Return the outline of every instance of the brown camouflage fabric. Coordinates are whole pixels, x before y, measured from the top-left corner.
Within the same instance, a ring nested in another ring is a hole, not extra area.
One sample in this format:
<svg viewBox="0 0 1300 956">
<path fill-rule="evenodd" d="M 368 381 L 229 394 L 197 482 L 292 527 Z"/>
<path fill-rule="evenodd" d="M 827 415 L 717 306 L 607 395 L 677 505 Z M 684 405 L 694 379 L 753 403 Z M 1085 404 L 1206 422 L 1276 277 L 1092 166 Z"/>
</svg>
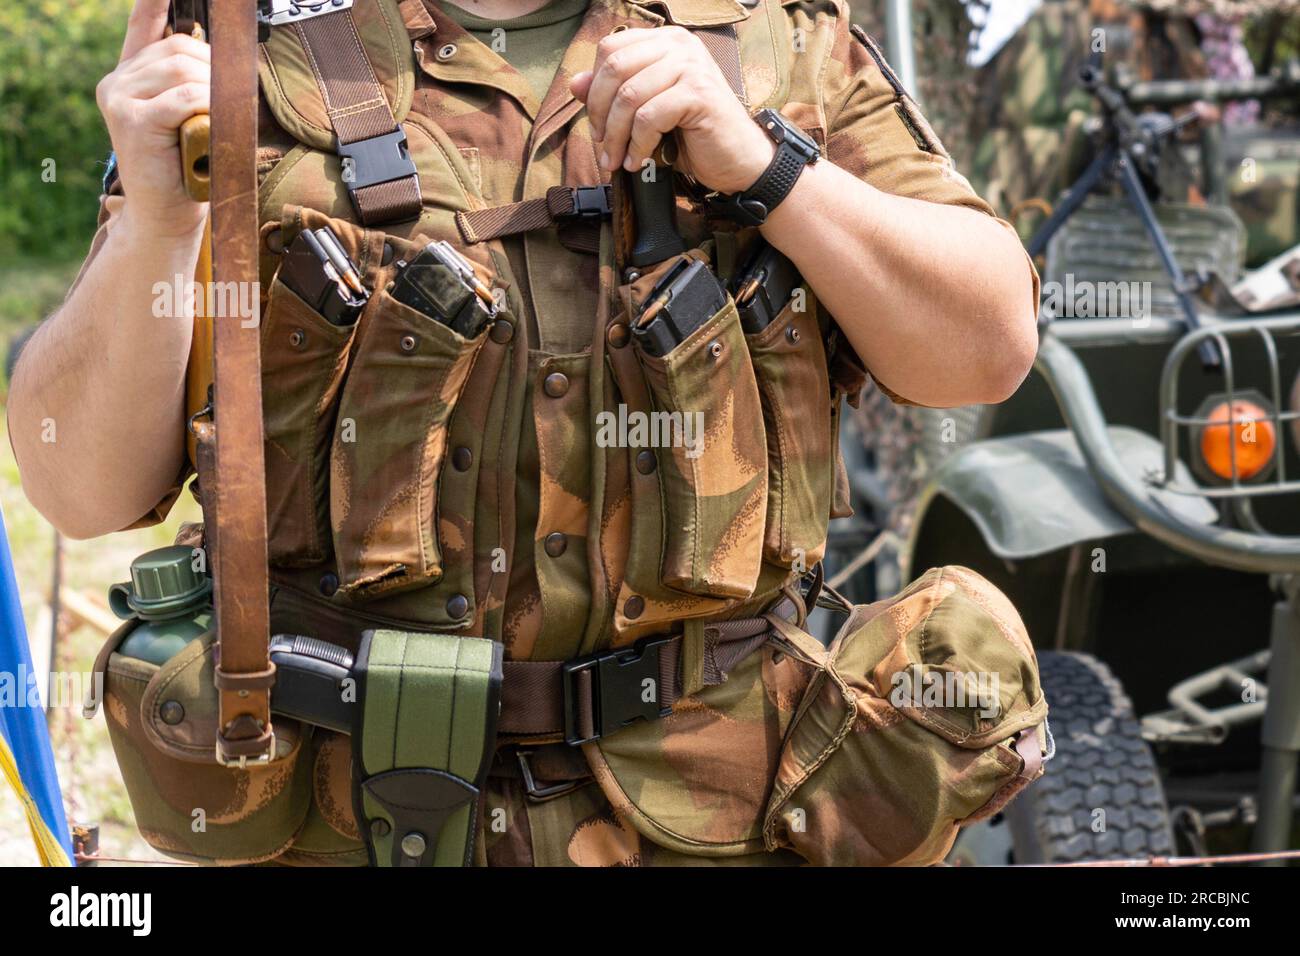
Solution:
<svg viewBox="0 0 1300 956">
<path fill-rule="evenodd" d="M 626 344 L 631 287 L 618 287 L 608 228 L 597 256 L 567 248 L 563 226 L 466 246 L 454 214 L 546 195 L 547 188 L 601 183 L 586 113 L 568 91 L 569 78 L 592 65 L 597 41 L 620 27 L 736 25 L 749 107 L 778 106 L 823 145 L 826 158 L 884 191 L 988 212 L 865 33 L 852 29 L 842 1 L 593 0 L 551 87 L 539 103 L 521 74 L 424 0 L 359 0 L 352 11 L 419 170 L 423 207 L 419 220 L 370 230 L 356 225 L 304 53 L 291 31 L 276 31 L 262 52 L 261 188 L 264 374 L 272 535 L 272 630 L 352 642 L 366 624 L 461 633 L 501 640 L 508 659 L 561 660 L 683 627 L 703 645 L 701 622 L 760 613 L 822 553 L 836 483 L 838 404 L 861 386 L 854 359 L 823 352 L 832 320 L 809 307 L 780 317 L 773 339 L 795 328 L 808 364 L 794 367 L 795 346 L 744 337 L 729 305 L 681 356 L 647 361 Z M 560 772 L 576 789 L 545 802 L 523 799 L 513 748 L 503 749 L 485 795 L 481 863 L 635 865 L 699 861 L 788 863 L 796 857 L 763 831 L 767 792 L 802 689 L 822 667 L 805 649 L 753 653 L 724 683 L 695 679 L 671 716 L 586 746 L 587 764 Z M 319 731 L 266 768 L 298 802 L 302 785 L 312 796 L 293 836 L 269 824 L 250 852 L 206 844 L 199 856 L 298 863 L 362 862 L 346 796 L 347 749 L 334 735 Z M 418 323 L 384 291 L 401 257 L 432 239 L 450 241 L 489 277 L 504 307 L 498 322 L 473 343 Z M 354 332 L 313 322 L 274 277 L 280 251 L 303 227 L 333 227 L 373 295 Z M 597 416 L 672 411 L 704 414 L 703 456 L 597 441 Z M 754 237 L 711 225 L 683 195 L 678 222 L 695 254 L 735 255 Z M 132 753 L 147 746 L 141 732 L 115 736 L 136 798 L 151 806 Z M 988 626 L 972 608 L 951 622 L 958 632 Z M 132 709 L 110 668 L 110 709 Z M 182 826 L 174 805 L 162 797 L 161 831 Z M 551 742 L 531 741 L 535 761 L 557 763 Z M 164 834 L 158 845 L 188 844 Z"/>
</svg>

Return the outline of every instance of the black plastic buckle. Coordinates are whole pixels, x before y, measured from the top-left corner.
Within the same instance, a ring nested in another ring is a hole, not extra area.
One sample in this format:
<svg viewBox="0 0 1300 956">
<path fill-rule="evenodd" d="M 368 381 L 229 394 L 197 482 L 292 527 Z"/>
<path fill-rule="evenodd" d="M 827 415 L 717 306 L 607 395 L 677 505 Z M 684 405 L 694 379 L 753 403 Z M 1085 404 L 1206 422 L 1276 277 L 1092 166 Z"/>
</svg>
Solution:
<svg viewBox="0 0 1300 956">
<path fill-rule="evenodd" d="M 345 164 L 344 180 L 350 193 L 371 186 L 417 175 L 416 165 L 410 156 L 405 132 L 400 125 L 394 132 L 347 144 L 339 143 L 336 151 Z"/>
<path fill-rule="evenodd" d="M 573 188 L 573 209 L 567 218 L 594 219 L 601 219 L 611 215 L 612 207 L 611 185 L 606 184 L 595 186 L 581 186 Z"/>
<path fill-rule="evenodd" d="M 607 736 L 638 719 L 652 720 L 667 716 L 672 709 L 661 705 L 664 688 L 660 687 L 660 660 L 662 648 L 671 641 L 670 637 L 642 638 L 631 647 L 589 655 L 569 661 L 563 666 L 564 728 L 566 744 L 576 746 Z M 578 729 L 577 674 L 590 670 L 592 687 L 593 735 L 582 738 Z M 651 699 L 645 700 L 646 680 L 653 681 Z"/>
<path fill-rule="evenodd" d="M 759 227 L 766 221 L 769 211 L 764 203 L 757 199 L 747 197 L 743 194 L 712 194 L 707 198 L 706 209 L 707 215 L 712 218 L 723 218 L 745 227 Z"/>
</svg>

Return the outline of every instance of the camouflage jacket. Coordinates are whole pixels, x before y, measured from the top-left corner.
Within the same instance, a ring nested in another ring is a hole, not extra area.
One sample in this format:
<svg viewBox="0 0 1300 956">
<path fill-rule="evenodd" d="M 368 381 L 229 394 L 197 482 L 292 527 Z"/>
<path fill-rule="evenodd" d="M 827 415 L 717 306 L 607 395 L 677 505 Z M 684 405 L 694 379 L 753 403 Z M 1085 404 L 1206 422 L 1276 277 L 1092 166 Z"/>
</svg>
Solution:
<svg viewBox="0 0 1300 956">
<path fill-rule="evenodd" d="M 377 618 L 497 637 L 513 658 L 559 659 L 632 640 L 690 618 L 733 616 L 769 600 L 799 567 L 810 567 L 820 557 L 836 494 L 838 401 L 855 390 L 855 374 L 821 358 L 797 381 L 763 385 L 780 392 L 790 440 L 772 475 L 761 430 L 741 435 L 728 414 L 710 415 L 705 447 L 727 448 L 728 469 L 700 482 L 637 454 L 646 449 L 597 446 L 599 412 L 650 411 L 646 386 L 625 382 L 637 365 L 617 360 L 621 306 L 608 261 L 567 247 L 553 226 L 521 236 L 527 273 L 517 275 L 500 239 L 466 246 L 455 223 L 455 213 L 544 196 L 550 187 L 602 183 L 584 110 L 568 90 L 568 78 L 591 65 L 597 40 L 621 26 L 736 24 L 748 106 L 778 106 L 823 145 L 826 158 L 887 192 L 991 212 L 963 178 L 870 39 L 851 25 L 843 4 L 718 0 L 594 0 L 543 101 L 506 62 L 423 0 L 363 0 L 353 12 L 419 169 L 423 207 L 419 220 L 369 229 L 356 226 L 320 94 L 291 35 L 279 34 L 262 51 L 263 120 L 260 136 L 264 384 L 273 579 L 282 586 Z M 478 342 L 438 342 L 427 366 L 445 376 L 405 371 L 378 350 L 378 322 L 346 342 L 338 329 L 316 322 L 300 345 L 303 311 L 273 279 L 287 234 L 329 221 L 374 289 L 391 277 L 392 248 L 446 238 L 492 275 L 509 302 L 502 321 Z M 725 583 L 684 589 L 664 585 L 662 497 L 676 492 L 723 502 L 704 521 L 693 562 Z M 681 198 L 679 224 L 692 246 L 714 240 L 719 258 L 750 240 L 704 219 Z M 162 519 L 179 486 L 142 523 Z M 804 324 L 833 327 L 813 306 Z M 121 199 L 106 198 L 103 233 Z M 707 468 L 678 455 L 679 464 L 698 474 Z"/>
<path fill-rule="evenodd" d="M 485 791 L 480 863 L 677 864 L 703 856 L 729 862 L 934 862 L 949 848 L 959 821 L 993 812 L 1042 769 L 1012 747 L 1044 719 L 1028 638 L 1004 598 L 968 572 L 931 574 L 892 611 L 874 607 L 829 652 L 796 629 L 730 669 L 711 652 L 700 622 L 755 614 L 822 555 L 830 516 L 847 508 L 836 433 L 842 400 L 855 398 L 866 374 L 815 305 L 790 306 L 762 333 L 743 335 L 732 303 L 665 358 L 645 357 L 629 344 L 629 310 L 670 262 L 621 285 L 606 225 L 597 252 L 577 247 L 564 222 L 510 239 L 465 243 L 456 215 L 546 196 L 549 189 L 601 184 L 590 128 L 567 82 L 592 64 L 597 41 L 619 27 L 735 25 L 748 108 L 778 107 L 823 146 L 825 158 L 887 192 L 991 212 L 961 175 L 871 40 L 851 27 L 844 4 L 805 0 L 594 0 L 540 103 L 520 74 L 424 0 L 356 0 L 354 19 L 419 172 L 419 220 L 365 228 L 356 223 L 322 101 L 301 46 L 284 30 L 263 46 L 260 169 L 263 379 L 273 630 L 354 644 L 357 628 L 385 624 L 497 638 L 513 660 L 563 660 L 648 635 L 693 628 L 695 656 L 682 664 L 683 696 L 663 720 L 641 722 L 579 749 L 530 740 L 533 773 L 574 784 L 554 799 L 530 800 L 509 747 L 501 750 Z M 350 796 L 347 738 L 320 730 L 302 742 L 286 727 L 282 754 L 268 768 L 233 771 L 212 764 L 212 636 L 158 669 L 112 654 L 105 711 L 142 833 L 167 852 L 202 859 L 364 863 Z M 995 648 L 1007 705 L 977 727 L 929 729 L 886 702 L 890 679 L 866 673 L 889 650 L 917 643 L 917 666 L 959 660 L 927 621 L 975 650 Z M 505 292 L 496 322 L 472 340 L 430 321 L 388 294 L 395 264 L 432 240 L 450 241 Z M 375 293 L 354 327 L 331 326 L 292 293 L 277 275 L 284 247 L 301 229 L 330 225 Z M 733 270 L 755 235 L 706 221 L 687 194 L 678 199 L 679 225 L 695 255 L 710 255 L 723 274 Z M 636 418 L 670 408 L 704 415 L 697 445 L 635 441 Z M 188 701 L 179 727 L 163 726 L 153 699 L 163 684 Z M 850 846 L 842 834 L 869 819 L 886 829 Z M 218 802 L 203 835 L 189 827 L 191 808 Z M 796 713 L 805 691 L 826 699 L 799 727 Z M 861 803 L 863 772 L 881 778 L 877 804 Z M 98 249 L 123 199 L 107 197 Z M 180 486 L 142 521 L 160 520 Z M 811 784 L 805 778 L 840 753 Z"/>
</svg>

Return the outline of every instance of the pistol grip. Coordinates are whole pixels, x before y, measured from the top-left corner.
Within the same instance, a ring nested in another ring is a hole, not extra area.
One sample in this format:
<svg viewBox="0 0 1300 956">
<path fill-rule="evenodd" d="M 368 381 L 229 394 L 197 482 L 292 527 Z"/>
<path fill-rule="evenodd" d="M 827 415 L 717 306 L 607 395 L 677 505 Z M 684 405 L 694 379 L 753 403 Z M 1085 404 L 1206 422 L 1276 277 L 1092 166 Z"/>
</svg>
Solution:
<svg viewBox="0 0 1300 956">
<path fill-rule="evenodd" d="M 208 202 L 210 194 L 210 115 L 199 114 L 188 118 L 180 129 L 179 141 L 185 189 L 189 197 L 196 202 Z"/>
<path fill-rule="evenodd" d="M 677 229 L 675 194 L 671 167 L 661 163 L 642 171 L 630 173 L 631 195 L 636 224 L 635 243 L 629 258 L 633 266 L 646 266 L 666 260 L 685 251 L 685 243 Z M 651 177 L 647 182 L 646 175 Z"/>
</svg>

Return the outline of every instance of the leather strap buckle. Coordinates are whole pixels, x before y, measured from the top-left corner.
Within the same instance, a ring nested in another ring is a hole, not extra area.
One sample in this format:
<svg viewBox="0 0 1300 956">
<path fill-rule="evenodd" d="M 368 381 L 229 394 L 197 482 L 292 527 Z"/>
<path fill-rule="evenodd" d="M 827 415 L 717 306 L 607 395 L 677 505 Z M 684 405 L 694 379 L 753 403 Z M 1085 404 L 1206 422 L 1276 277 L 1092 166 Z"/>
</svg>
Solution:
<svg viewBox="0 0 1300 956">
<path fill-rule="evenodd" d="M 661 687 L 661 651 L 675 638 L 665 637 L 643 638 L 631 647 L 608 651 L 573 659 L 564 665 L 562 673 L 565 743 L 576 746 L 610 735 L 638 719 L 652 720 L 667 716 L 672 709 L 661 704 L 666 688 Z"/>
<path fill-rule="evenodd" d="M 251 737 L 229 738 L 219 731 L 215 745 L 215 758 L 217 763 L 224 767 L 244 770 L 251 766 L 268 765 L 276 749 L 276 740 L 273 728 L 267 725 L 260 733 Z M 243 716 L 234 720 L 228 729 L 235 729 L 236 725 L 253 721 L 251 717 Z"/>
</svg>

